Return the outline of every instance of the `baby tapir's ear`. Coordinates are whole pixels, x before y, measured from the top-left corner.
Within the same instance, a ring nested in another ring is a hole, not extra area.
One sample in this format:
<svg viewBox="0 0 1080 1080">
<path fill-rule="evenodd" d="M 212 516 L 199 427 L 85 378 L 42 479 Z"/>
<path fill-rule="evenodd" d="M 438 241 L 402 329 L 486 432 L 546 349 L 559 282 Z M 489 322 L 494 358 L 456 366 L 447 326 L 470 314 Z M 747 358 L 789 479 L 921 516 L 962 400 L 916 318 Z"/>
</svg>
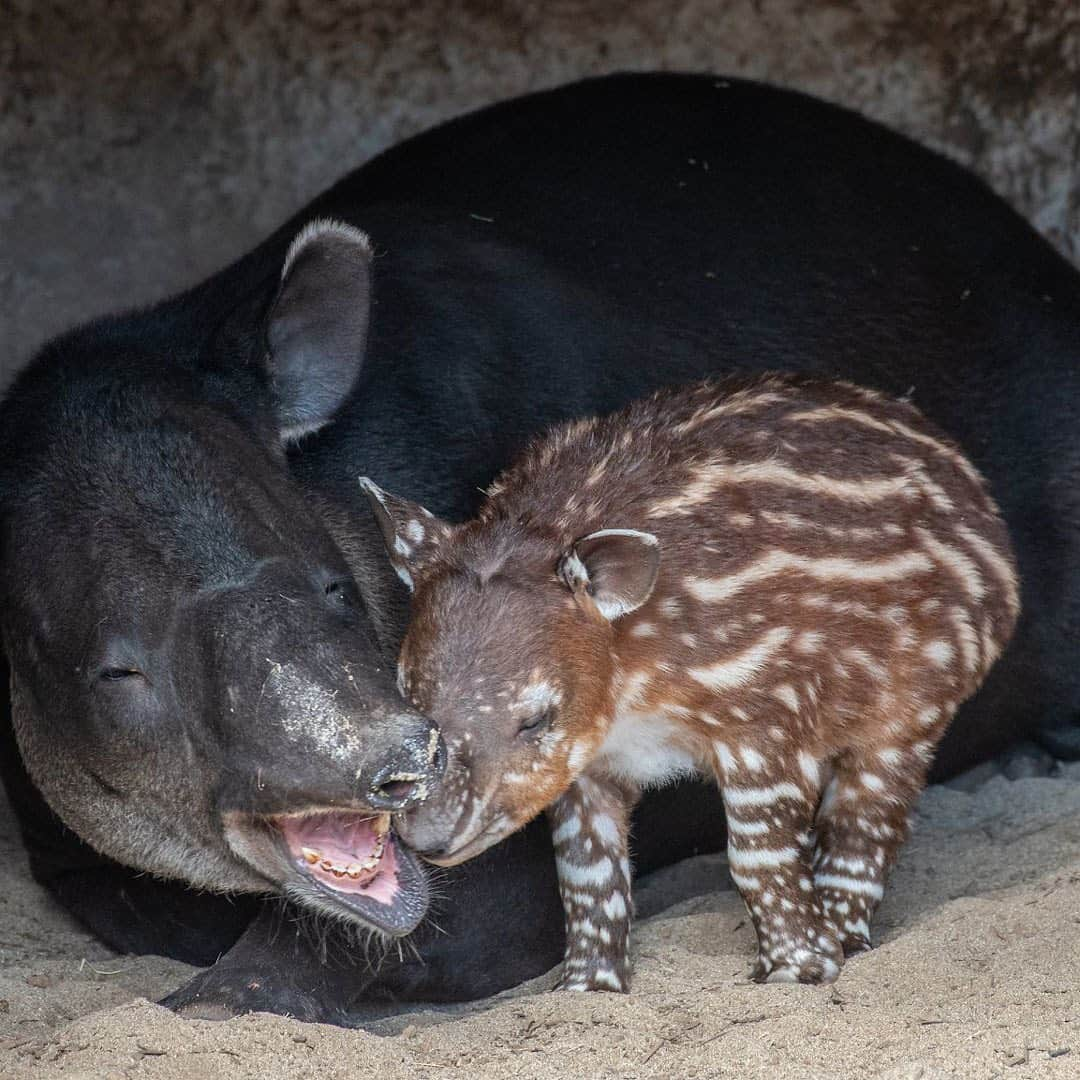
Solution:
<svg viewBox="0 0 1080 1080">
<path fill-rule="evenodd" d="M 328 423 L 354 386 L 363 362 L 369 318 L 371 249 L 367 234 L 343 222 L 322 219 L 311 222 L 296 236 L 285 257 L 280 285 L 266 324 L 267 365 L 276 401 L 281 438 L 292 441 Z"/>
<path fill-rule="evenodd" d="M 367 477 L 360 477 L 359 483 L 369 500 L 374 516 L 382 534 L 390 560 L 395 570 L 410 592 L 414 590 L 418 575 L 434 560 L 440 544 L 449 536 L 452 527 L 418 504 L 390 494 L 382 489 Z"/>
<path fill-rule="evenodd" d="M 608 529 L 595 532 L 578 540 L 559 562 L 558 573 L 571 591 L 585 590 L 592 599 L 600 613 L 607 620 L 612 621 L 638 608 L 647 601 L 655 586 L 660 563 L 660 548 L 658 539 L 651 534 L 634 530 Z"/>
</svg>

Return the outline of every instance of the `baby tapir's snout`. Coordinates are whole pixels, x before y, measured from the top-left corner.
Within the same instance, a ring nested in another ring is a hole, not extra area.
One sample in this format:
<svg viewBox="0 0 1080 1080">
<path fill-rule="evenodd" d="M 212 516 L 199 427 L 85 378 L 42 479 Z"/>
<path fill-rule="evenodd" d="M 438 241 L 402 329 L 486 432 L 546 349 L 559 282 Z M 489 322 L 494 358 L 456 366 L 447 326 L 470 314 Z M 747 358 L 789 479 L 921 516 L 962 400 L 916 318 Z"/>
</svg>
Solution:
<svg viewBox="0 0 1080 1080">
<path fill-rule="evenodd" d="M 415 812 L 415 835 L 437 859 L 469 858 L 546 808 L 569 930 L 563 985 L 575 989 L 627 989 L 630 903 L 627 821 L 640 789 L 694 771 L 714 775 L 724 796 L 732 877 L 746 904 L 759 939 L 755 979 L 823 983 L 836 978 L 845 958 L 870 947 L 870 926 L 938 742 L 959 703 L 976 691 L 1010 638 L 1019 610 L 1019 588 L 1007 532 L 982 479 L 961 450 L 909 405 L 845 383 L 775 376 L 661 393 L 610 417 L 569 424 L 540 439 L 494 483 L 475 521 L 453 527 L 369 485 L 368 492 L 398 573 L 414 590 L 412 619 L 400 653 L 399 682 L 409 701 L 441 724 L 452 759 L 440 826 L 428 805 Z"/>
</svg>

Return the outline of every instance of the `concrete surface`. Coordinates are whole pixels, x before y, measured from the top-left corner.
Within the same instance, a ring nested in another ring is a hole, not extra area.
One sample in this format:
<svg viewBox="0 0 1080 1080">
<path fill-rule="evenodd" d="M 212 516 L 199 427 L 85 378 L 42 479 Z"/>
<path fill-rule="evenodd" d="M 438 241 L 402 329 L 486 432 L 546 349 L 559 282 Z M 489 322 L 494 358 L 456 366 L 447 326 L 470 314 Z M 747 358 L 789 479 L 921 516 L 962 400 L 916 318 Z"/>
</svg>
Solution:
<svg viewBox="0 0 1080 1080">
<path fill-rule="evenodd" d="M 475 106 L 591 73 L 627 68 L 709 70 L 762 78 L 854 106 L 968 162 L 1067 253 L 1080 254 L 1080 6 L 1073 0 L 853 0 L 694 0 L 506 2 L 273 0 L 258 2 L 0 0 L 0 385 L 44 338 L 84 318 L 155 299 L 199 279 L 239 254 L 340 174 L 397 139 Z"/>
</svg>

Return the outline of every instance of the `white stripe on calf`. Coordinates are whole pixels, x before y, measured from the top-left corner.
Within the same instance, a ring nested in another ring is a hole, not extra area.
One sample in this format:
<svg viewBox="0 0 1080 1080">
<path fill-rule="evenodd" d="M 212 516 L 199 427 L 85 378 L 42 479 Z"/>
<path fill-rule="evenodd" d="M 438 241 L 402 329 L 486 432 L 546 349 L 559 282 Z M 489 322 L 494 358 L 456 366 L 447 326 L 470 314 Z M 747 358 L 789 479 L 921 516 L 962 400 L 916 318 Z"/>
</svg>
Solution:
<svg viewBox="0 0 1080 1080">
<path fill-rule="evenodd" d="M 792 631 L 787 627 L 773 627 L 754 644 L 732 659 L 701 668 L 687 669 L 688 676 L 710 689 L 717 690 L 748 685 L 767 663 L 773 654 L 790 638 Z"/>
<path fill-rule="evenodd" d="M 776 867 L 798 859 L 798 851 L 792 847 L 777 849 L 754 849 L 744 850 L 729 845 L 728 852 L 729 863 L 738 863 L 741 867 L 752 868 Z"/>
<path fill-rule="evenodd" d="M 815 885 L 819 888 L 830 888 L 845 892 L 866 895 L 879 900 L 883 895 L 883 888 L 879 883 L 839 875 L 827 874 L 815 875 Z"/>
<path fill-rule="evenodd" d="M 627 913 L 627 906 L 621 893 L 616 892 L 603 902 L 602 909 L 607 918 L 613 921 L 625 917 Z"/>
<path fill-rule="evenodd" d="M 733 882 L 740 890 L 749 891 L 755 891 L 760 889 L 761 883 L 759 878 L 740 875 L 729 867 L 729 872 Z"/>
<path fill-rule="evenodd" d="M 985 585 L 976 562 L 963 552 L 939 540 L 936 535 L 926 528 L 919 527 L 915 530 L 926 550 L 956 578 L 972 600 L 976 602 L 980 601 L 986 593 Z"/>
<path fill-rule="evenodd" d="M 734 807 L 767 805 L 784 798 L 801 801 L 806 801 L 804 794 L 799 787 L 789 782 L 780 782 L 768 787 L 740 788 L 724 788 L 723 797 L 728 806 Z"/>
<path fill-rule="evenodd" d="M 610 848 L 615 848 L 621 846 L 621 837 L 617 823 L 609 816 L 605 814 L 596 814 L 589 823 L 592 831 L 600 842 Z"/>
<path fill-rule="evenodd" d="M 554 845 L 558 846 L 575 837 L 580 831 L 580 819 L 576 814 L 563 820 L 552 833 L 552 840 Z"/>
<path fill-rule="evenodd" d="M 749 821 L 742 821 L 736 818 L 729 816 L 727 819 L 727 826 L 729 831 L 736 834 L 749 836 L 756 835 L 761 835 L 769 831 L 771 827 L 767 822 L 759 820 Z"/>
<path fill-rule="evenodd" d="M 614 991 L 619 991 L 623 989 L 622 984 L 611 970 L 601 969 L 593 974 L 593 984 L 602 985 Z"/>
<path fill-rule="evenodd" d="M 583 865 L 577 865 L 562 859 L 556 859 L 559 877 L 569 884 L 577 886 L 597 885 L 606 884 L 612 877 L 613 864 L 609 858 L 605 857 L 591 864 Z"/>
</svg>

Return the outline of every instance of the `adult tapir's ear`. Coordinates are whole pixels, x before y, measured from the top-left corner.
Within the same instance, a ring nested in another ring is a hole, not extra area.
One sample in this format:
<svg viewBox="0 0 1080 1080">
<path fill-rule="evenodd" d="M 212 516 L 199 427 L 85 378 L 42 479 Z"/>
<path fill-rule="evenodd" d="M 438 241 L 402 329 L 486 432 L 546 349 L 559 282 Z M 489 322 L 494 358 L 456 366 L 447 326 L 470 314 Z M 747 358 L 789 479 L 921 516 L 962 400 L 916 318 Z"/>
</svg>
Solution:
<svg viewBox="0 0 1080 1080">
<path fill-rule="evenodd" d="M 607 620 L 612 621 L 638 608 L 648 600 L 655 586 L 660 564 L 660 548 L 658 539 L 654 535 L 636 530 L 608 529 L 595 532 L 578 540 L 559 562 L 558 574 L 571 591 L 584 590 L 592 599 L 600 613 Z"/>
<path fill-rule="evenodd" d="M 395 570 L 410 592 L 414 590 L 417 578 L 436 557 L 439 547 L 449 536 L 453 527 L 435 516 L 419 504 L 394 496 L 383 490 L 367 477 L 360 477 L 359 483 L 369 500 L 374 516 L 382 534 L 390 560 Z"/>
<path fill-rule="evenodd" d="M 269 314 L 266 330 L 268 351 L 267 363 L 277 401 L 280 428 L 284 440 L 296 439 L 326 424 L 352 389 L 362 365 L 370 311 L 371 245 L 365 233 L 343 222 L 321 219 L 307 224 L 291 244 L 284 262 L 279 290 Z"/>
</svg>

